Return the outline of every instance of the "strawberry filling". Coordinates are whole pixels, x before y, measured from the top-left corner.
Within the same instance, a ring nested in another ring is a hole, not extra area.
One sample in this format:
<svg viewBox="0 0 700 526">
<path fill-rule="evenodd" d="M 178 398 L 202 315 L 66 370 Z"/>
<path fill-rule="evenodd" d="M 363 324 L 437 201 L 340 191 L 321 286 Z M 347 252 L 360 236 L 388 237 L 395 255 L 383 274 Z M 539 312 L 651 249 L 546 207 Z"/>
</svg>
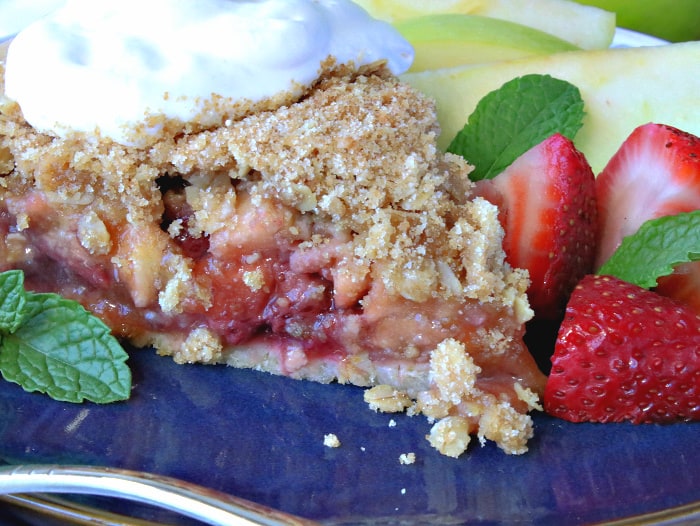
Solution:
<svg viewBox="0 0 700 526">
<path fill-rule="evenodd" d="M 361 350 L 375 362 L 387 364 L 406 361 L 427 366 L 430 352 L 445 338 L 456 338 L 474 349 L 483 348 L 483 332 L 495 327 L 521 336 L 521 329 L 514 320 L 509 328 L 503 322 L 513 316 L 476 301 L 429 300 L 419 303 L 387 293 L 379 281 L 349 279 L 345 274 L 348 232 L 338 232 L 328 244 L 309 248 L 298 237 L 322 229 L 331 229 L 331 225 L 308 225 L 304 217 L 275 202 L 254 208 L 243 199 L 232 222 L 237 225 L 249 225 L 249 229 L 230 229 L 202 239 L 190 235 L 185 228 L 169 240 L 164 254 L 178 252 L 193 260 L 191 279 L 212 292 L 207 302 L 187 301 L 179 313 L 164 313 L 158 306 L 157 297 L 147 301 L 148 293 L 137 290 L 140 280 L 124 274 L 111 261 L 121 248 L 113 247 L 107 254 L 91 254 L 74 234 L 79 229 L 80 215 L 55 214 L 45 198 L 37 192 L 29 192 L 25 197 L 7 199 L 0 218 L 0 224 L 6 246 L 11 245 L 18 213 L 27 214 L 29 226 L 20 233 L 25 242 L 14 258 L 2 258 L 25 271 L 27 287 L 36 291 L 55 292 L 78 301 L 101 318 L 121 337 L 136 338 L 148 331 L 183 333 L 204 325 L 230 347 L 260 341 L 283 355 L 292 347 L 303 349 L 306 361 L 342 359 Z M 514 377 L 527 386 L 542 386 L 542 377 L 523 344 L 511 344 L 508 353 L 483 352 L 473 357 L 483 372 L 479 387 L 498 396 L 509 396 L 516 407 L 522 405 L 513 392 Z M 164 231 L 177 220 L 186 225 L 191 212 L 172 187 L 164 192 L 165 209 L 162 224 Z M 113 225 L 113 236 L 125 243 L 134 243 L 132 237 Z M 289 364 L 288 356 L 279 362 Z"/>
</svg>

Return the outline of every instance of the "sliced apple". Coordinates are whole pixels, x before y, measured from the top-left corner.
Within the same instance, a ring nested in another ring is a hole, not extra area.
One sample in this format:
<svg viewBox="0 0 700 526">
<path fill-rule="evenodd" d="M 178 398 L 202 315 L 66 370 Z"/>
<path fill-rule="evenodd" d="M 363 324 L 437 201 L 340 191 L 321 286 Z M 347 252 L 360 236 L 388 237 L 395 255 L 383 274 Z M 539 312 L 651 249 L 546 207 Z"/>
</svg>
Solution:
<svg viewBox="0 0 700 526">
<path fill-rule="evenodd" d="M 656 36 L 660 38 L 675 42 L 687 41 L 700 39 L 700 1 L 696 0 L 575 0 L 582 4 L 594 6 L 616 13 L 618 26 Z"/>
<path fill-rule="evenodd" d="M 0 62 L 4 62 L 6 58 L 8 48 L 11 40 L 7 40 L 3 42 L 0 42 Z"/>
<path fill-rule="evenodd" d="M 576 136 L 575 144 L 587 157 L 595 173 L 599 173 L 615 151 L 636 126 L 652 121 L 671 125 L 700 136 L 700 120 L 697 109 L 700 90 L 700 77 L 697 73 L 697 66 L 700 62 L 700 41 L 656 47 L 630 48 L 593 51 L 578 51 L 479 66 L 464 66 L 448 69 L 404 74 L 402 78 L 436 100 L 442 132 L 438 143 L 445 149 L 484 95 L 516 77 L 531 73 L 549 74 L 554 77 L 569 81 L 580 89 L 585 105 L 586 114 L 583 126 Z"/>
<path fill-rule="evenodd" d="M 517 59 L 535 55 L 543 55 L 579 49 L 571 43 L 530 27 L 503 20 L 473 15 L 453 14 L 437 14 L 406 19 L 395 23 L 395 27 L 415 48 L 415 59 L 410 71 L 444 68 L 467 64 L 479 64 L 503 60 Z"/>
<path fill-rule="evenodd" d="M 526 2 L 519 0 L 353 0 L 375 17 L 395 23 L 408 18 L 434 14 L 455 13 L 484 16 L 518 23 L 551 34 L 569 42 L 582 49 L 603 49 L 609 47 L 614 35 L 615 27 L 615 14 L 598 8 L 579 4 L 566 0 L 530 0 Z"/>
</svg>

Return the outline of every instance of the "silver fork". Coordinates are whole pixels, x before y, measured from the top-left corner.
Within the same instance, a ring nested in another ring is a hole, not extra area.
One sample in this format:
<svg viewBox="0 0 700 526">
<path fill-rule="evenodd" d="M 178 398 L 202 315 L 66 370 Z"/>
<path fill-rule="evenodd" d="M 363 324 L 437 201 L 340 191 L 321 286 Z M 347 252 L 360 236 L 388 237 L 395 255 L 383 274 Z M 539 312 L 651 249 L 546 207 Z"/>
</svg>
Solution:
<svg viewBox="0 0 700 526">
<path fill-rule="evenodd" d="M 44 494 L 85 494 L 125 499 L 151 505 L 187 516 L 207 524 L 227 526 L 231 525 L 312 526 L 313 522 L 253 502 L 173 478 L 141 472 L 105 467 L 44 465 L 18 465 L 0 468 L 0 501 L 54 516 L 73 517 L 84 517 L 101 520 L 100 524 L 145 524 L 139 520 L 128 522 L 128 518 L 70 502 L 64 499 L 56 499 Z"/>
</svg>

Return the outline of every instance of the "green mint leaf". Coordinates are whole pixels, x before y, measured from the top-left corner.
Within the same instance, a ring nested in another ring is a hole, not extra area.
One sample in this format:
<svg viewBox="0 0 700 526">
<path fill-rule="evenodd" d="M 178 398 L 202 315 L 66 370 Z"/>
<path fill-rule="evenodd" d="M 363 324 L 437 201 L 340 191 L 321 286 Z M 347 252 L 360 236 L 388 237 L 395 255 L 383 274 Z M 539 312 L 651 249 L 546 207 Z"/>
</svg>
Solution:
<svg viewBox="0 0 700 526">
<path fill-rule="evenodd" d="M 482 98 L 469 118 L 467 123 L 454 139 L 448 148 L 448 152 L 460 155 L 476 167 L 469 175 L 472 180 L 490 179 L 499 174 L 521 155 L 555 133 L 559 133 L 573 140 L 582 125 L 584 104 L 578 88 L 567 82 L 547 75 L 529 74 L 512 80 Z"/>
<path fill-rule="evenodd" d="M 0 370 L 5 379 L 20 384 L 25 390 L 45 393 L 57 400 L 80 403 L 85 400 L 101 403 L 107 403 L 127 399 L 131 389 L 131 373 L 126 363 L 128 356 L 103 322 L 88 312 L 78 303 L 53 294 L 40 294 L 26 293 L 26 313 L 22 325 L 13 333 L 3 335 L 0 353 Z"/>
<path fill-rule="evenodd" d="M 24 288 L 24 275 L 22 271 L 18 270 L 10 270 L 0 274 L 0 332 L 9 333 L 15 332 L 21 325 L 24 319 L 25 315 L 26 296 Z"/>
<path fill-rule="evenodd" d="M 611 275 L 644 288 L 654 288 L 659 277 L 671 274 L 675 266 L 682 263 L 700 260 L 700 210 L 650 220 L 644 223 L 635 234 L 625 237 L 616 251 L 598 271 L 599 275 Z"/>
</svg>

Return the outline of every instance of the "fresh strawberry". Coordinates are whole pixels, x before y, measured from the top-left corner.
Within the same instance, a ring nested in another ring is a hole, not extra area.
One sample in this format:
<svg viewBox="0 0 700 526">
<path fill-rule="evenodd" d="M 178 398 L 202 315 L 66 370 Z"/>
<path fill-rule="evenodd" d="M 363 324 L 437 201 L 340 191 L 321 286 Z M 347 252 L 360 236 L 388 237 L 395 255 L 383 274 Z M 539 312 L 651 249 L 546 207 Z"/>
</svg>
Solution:
<svg viewBox="0 0 700 526">
<path fill-rule="evenodd" d="M 578 152 L 570 140 L 559 134 L 555 134 L 519 157 L 503 172 L 492 179 L 479 181 L 475 189 L 478 194 L 499 206 L 501 222 L 505 230 L 504 248 L 508 261 L 512 266 L 526 269 L 530 272 L 531 285 L 528 291 L 530 302 L 538 318 L 549 319 L 560 317 L 570 293 L 578 281 L 592 269 L 597 231 L 594 175 L 584 156 Z"/>
<path fill-rule="evenodd" d="M 596 268 L 600 267 L 612 254 L 625 236 L 635 233 L 646 220 L 700 209 L 700 138 L 669 126 L 651 123 L 639 127 L 632 132 L 596 180 L 600 227 L 600 235 L 596 260 Z M 657 292 L 690 303 L 696 312 L 700 313 L 700 263 L 692 263 L 679 268 L 673 276 L 660 279 Z"/>
<path fill-rule="evenodd" d="M 574 422 L 588 421 L 595 422 L 666 422 L 676 420 L 700 420 L 700 318 L 684 304 L 612 277 L 588 275 L 584 278 L 574 291 L 568 304 L 552 358 L 552 369 L 545 388 L 544 407 L 549 414 Z"/>
</svg>

